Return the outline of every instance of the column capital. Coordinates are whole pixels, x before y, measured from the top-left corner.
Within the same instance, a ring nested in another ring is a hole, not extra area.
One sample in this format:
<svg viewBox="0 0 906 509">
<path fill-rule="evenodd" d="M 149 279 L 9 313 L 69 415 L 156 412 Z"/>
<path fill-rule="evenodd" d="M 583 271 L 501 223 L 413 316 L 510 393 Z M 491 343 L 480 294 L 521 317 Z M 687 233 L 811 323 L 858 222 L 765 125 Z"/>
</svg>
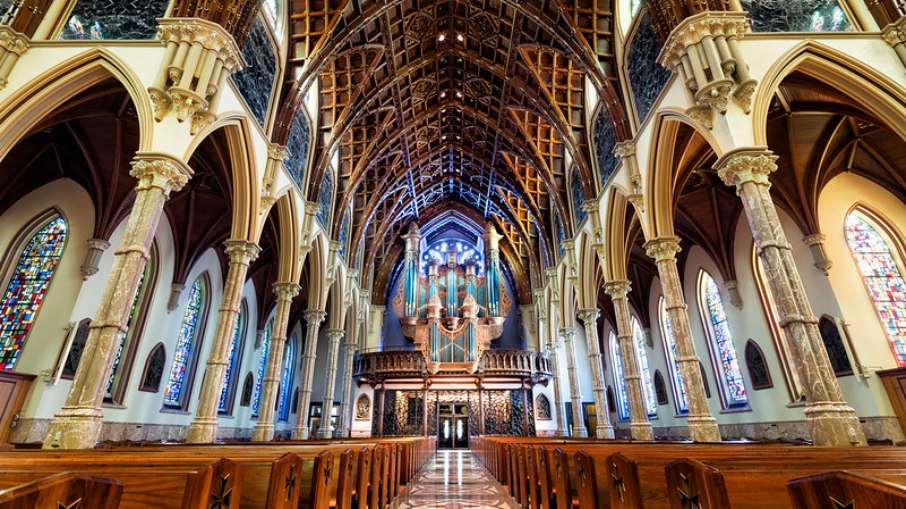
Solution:
<svg viewBox="0 0 906 509">
<path fill-rule="evenodd" d="M 565 328 L 560 328 L 558 332 L 560 336 L 564 342 L 570 342 L 574 340 L 577 334 L 577 329 L 573 327 L 563 327 Z"/>
<path fill-rule="evenodd" d="M 348 354 L 355 354 L 360 348 L 359 344 L 356 342 L 347 342 L 343 344 L 344 351 Z"/>
<path fill-rule="evenodd" d="M 723 37 L 727 39 L 741 39 L 750 25 L 747 13 L 739 11 L 706 11 L 683 19 L 672 31 L 664 45 L 658 59 L 659 63 L 668 69 L 672 70 L 681 65 L 682 58 L 689 50 L 690 46 L 697 44 L 706 38 Z"/>
<path fill-rule="evenodd" d="M 313 326 L 318 327 L 322 324 L 326 317 L 326 312 L 321 310 L 308 310 L 304 312 L 304 318 L 308 326 Z"/>
<path fill-rule="evenodd" d="M 170 41 L 178 43 L 184 42 L 200 44 L 205 49 L 215 51 L 218 57 L 224 61 L 224 67 L 233 72 L 244 67 L 245 62 L 240 48 L 230 33 L 223 27 L 217 23 L 203 19 L 194 17 L 188 18 L 172 17 L 158 19 L 158 37 L 165 45 Z"/>
<path fill-rule="evenodd" d="M 628 157 L 634 156 L 636 153 L 636 144 L 634 140 L 627 140 L 620 142 L 616 143 L 613 150 L 613 154 L 619 157 L 624 159 Z"/>
<path fill-rule="evenodd" d="M 306 201 L 304 207 L 306 214 L 313 216 L 315 216 L 319 214 L 321 210 L 320 205 L 316 202 Z"/>
<path fill-rule="evenodd" d="M 595 213 L 599 211 L 599 202 L 596 200 L 587 200 L 582 203 L 582 209 L 591 214 Z"/>
<path fill-rule="evenodd" d="M 239 263 L 247 265 L 256 259 L 260 252 L 260 248 L 256 243 L 246 240 L 230 239 L 224 242 L 224 252 L 228 257 L 231 263 Z"/>
<path fill-rule="evenodd" d="M 778 157 L 765 147 L 749 147 L 734 150 L 723 155 L 714 165 L 718 175 L 726 185 L 739 188 L 742 184 L 750 182 L 762 185 L 769 184 L 768 176 L 777 169 L 776 161 Z"/>
<path fill-rule="evenodd" d="M 616 280 L 605 283 L 605 293 L 606 293 L 613 299 L 625 299 L 631 289 L 631 282 L 627 280 Z"/>
<path fill-rule="evenodd" d="M 272 286 L 273 291 L 277 297 L 278 301 L 290 301 L 298 295 L 301 289 L 299 284 L 288 282 L 274 282 Z"/>
<path fill-rule="evenodd" d="M 191 168 L 184 162 L 167 154 L 151 152 L 138 152 L 131 164 L 130 175 L 139 180 L 136 190 L 144 190 L 157 187 L 162 190 L 165 195 L 169 195 L 173 191 L 177 192 L 185 186 L 193 174 Z"/>
<path fill-rule="evenodd" d="M 281 163 L 289 158 L 289 154 L 288 148 L 284 145 L 274 143 L 268 144 L 268 151 L 267 155 L 269 160 L 270 159 Z"/>
<path fill-rule="evenodd" d="M 580 309 L 577 314 L 578 319 L 583 322 L 584 325 L 589 326 L 594 326 L 600 316 L 600 310 L 596 308 L 587 308 L 585 309 Z"/>
<path fill-rule="evenodd" d="M 342 329 L 328 329 L 326 332 L 329 342 L 333 342 L 338 343 L 345 337 L 346 332 Z"/>
<path fill-rule="evenodd" d="M 650 240 L 644 244 L 644 248 L 647 255 L 656 261 L 671 260 L 675 258 L 676 254 L 681 251 L 680 242 L 680 238 L 676 236 L 669 236 L 665 237 L 660 237 Z"/>
</svg>

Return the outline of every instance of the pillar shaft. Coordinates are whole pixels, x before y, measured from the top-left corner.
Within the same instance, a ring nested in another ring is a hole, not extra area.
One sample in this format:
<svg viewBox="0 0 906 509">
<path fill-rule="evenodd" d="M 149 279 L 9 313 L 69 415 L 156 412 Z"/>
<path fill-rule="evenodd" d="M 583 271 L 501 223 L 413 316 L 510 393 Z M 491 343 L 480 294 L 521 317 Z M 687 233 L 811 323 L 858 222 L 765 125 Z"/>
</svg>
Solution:
<svg viewBox="0 0 906 509">
<path fill-rule="evenodd" d="M 284 351 L 287 335 L 289 313 L 293 298 L 299 293 L 300 288 L 298 284 L 282 282 L 273 284 L 273 290 L 277 300 L 277 304 L 272 335 L 269 348 L 265 374 L 262 383 L 258 420 L 253 430 L 252 441 L 269 441 L 274 439 L 274 417 L 281 378 L 283 373 Z"/>
<path fill-rule="evenodd" d="M 252 242 L 240 240 L 228 240 L 225 244 L 225 251 L 230 261 L 219 312 L 213 344 L 207 362 L 195 417 L 188 430 L 186 443 L 212 443 L 216 440 L 218 427 L 218 418 L 217 414 L 225 376 L 231 346 L 239 316 L 243 289 L 249 265 L 258 255 L 259 247 Z"/>
<path fill-rule="evenodd" d="M 341 329 L 331 329 L 327 331 L 328 339 L 328 360 L 326 374 L 326 382 L 325 393 L 323 401 L 322 417 L 320 427 L 317 434 L 317 438 L 322 439 L 327 439 L 332 438 L 332 432 L 330 423 L 336 383 L 339 348 L 340 343 L 345 335 L 345 331 Z"/>
<path fill-rule="evenodd" d="M 319 330 L 326 316 L 325 311 L 315 310 L 310 310 L 305 312 L 305 319 L 308 327 L 306 337 L 302 371 L 302 384 L 299 392 L 298 419 L 292 433 L 292 440 L 306 440 L 310 437 L 309 416 L 309 411 L 314 373 L 314 367 Z"/>
<path fill-rule="evenodd" d="M 577 332 L 575 328 L 563 328 L 559 331 L 565 345 L 568 375 L 570 384 L 570 397 L 572 405 L 573 425 L 572 436 L 577 437 L 588 437 L 588 431 L 584 424 L 582 405 L 582 397 L 581 390 L 577 368 L 577 358 L 575 346 L 575 337 Z"/>
<path fill-rule="evenodd" d="M 182 162 L 161 154 L 139 153 L 133 162 L 130 174 L 138 180 L 135 200 L 126 225 L 122 244 L 115 252 L 113 265 L 91 327 L 80 363 L 63 407 L 55 415 L 43 447 L 70 449 L 95 447 L 100 434 L 103 415 L 101 408 L 106 386 L 121 336 L 126 333 L 128 319 L 141 276 L 149 258 L 152 244 L 163 208 L 171 192 L 180 190 L 188 181 L 193 172 Z"/>
<path fill-rule="evenodd" d="M 630 287 L 629 281 L 613 281 L 606 284 L 605 290 L 611 298 L 615 309 L 617 325 L 617 333 L 621 354 L 621 358 L 629 402 L 630 409 L 630 428 L 632 438 L 638 440 L 653 440 L 653 430 L 648 418 L 647 409 L 645 404 L 642 380 L 638 361 L 639 357 L 638 346 L 633 339 L 628 301 L 628 294 Z"/>
<path fill-rule="evenodd" d="M 790 351 L 803 386 L 807 401 L 805 414 L 815 445 L 866 445 L 865 436 L 854 410 L 845 402 L 819 332 L 817 319 L 814 314 L 769 191 L 770 187 L 768 175 L 777 169 L 775 155 L 763 148 L 737 150 L 726 154 L 714 165 L 725 184 L 735 186 L 753 234 L 757 253 L 764 267 L 784 332 L 789 339 Z"/>
<path fill-rule="evenodd" d="M 677 353 L 676 359 L 682 379 L 688 408 L 688 427 L 692 440 L 698 442 L 717 442 L 721 440 L 719 428 L 715 418 L 711 415 L 705 391 L 698 357 L 696 352 L 687 309 L 679 276 L 675 256 L 680 250 L 678 237 L 663 237 L 646 243 L 645 248 L 648 255 L 656 260 L 668 319 L 672 328 Z"/>
<path fill-rule="evenodd" d="M 338 436 L 345 437 L 350 437 L 352 418 L 351 413 L 353 410 L 352 385 L 352 372 L 356 353 L 358 349 L 358 344 L 353 342 L 348 342 L 343 345 L 344 351 L 344 374 L 341 392 L 343 400 L 341 404 L 340 416 L 338 430 Z"/>
<path fill-rule="evenodd" d="M 562 397 L 561 390 L 561 385 L 562 381 L 560 360 L 562 348 L 562 342 L 558 340 L 547 343 L 550 354 L 552 370 L 552 390 L 554 394 L 554 404 L 556 408 L 557 422 L 556 436 L 569 436 L 565 402 Z"/>
<path fill-rule="evenodd" d="M 595 436 L 599 439 L 614 439 L 614 430 L 609 418 L 609 410 L 607 406 L 605 377 L 597 330 L 597 321 L 601 313 L 597 308 L 581 309 L 578 314 L 578 318 L 583 322 L 585 329 L 588 354 L 593 380 L 593 387 L 596 410 L 596 421 Z"/>
</svg>

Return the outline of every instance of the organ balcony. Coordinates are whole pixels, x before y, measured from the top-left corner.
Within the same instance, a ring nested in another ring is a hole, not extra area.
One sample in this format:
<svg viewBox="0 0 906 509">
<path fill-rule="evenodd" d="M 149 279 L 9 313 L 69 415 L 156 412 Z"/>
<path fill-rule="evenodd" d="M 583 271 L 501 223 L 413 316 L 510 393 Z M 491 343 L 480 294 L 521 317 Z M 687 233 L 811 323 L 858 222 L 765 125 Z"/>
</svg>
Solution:
<svg viewBox="0 0 906 509">
<path fill-rule="evenodd" d="M 546 384 L 551 376 L 551 360 L 548 353 L 529 350 L 484 350 L 475 375 L 484 378 L 505 378 L 518 379 L 534 383 Z M 418 350 L 405 350 L 401 351 L 378 351 L 361 353 L 356 356 L 353 367 L 353 376 L 360 384 L 391 379 L 414 378 L 424 379 L 433 376 L 428 370 L 423 353 Z M 451 371 L 444 369 L 438 375 L 462 376 L 472 374 L 465 370 Z"/>
</svg>

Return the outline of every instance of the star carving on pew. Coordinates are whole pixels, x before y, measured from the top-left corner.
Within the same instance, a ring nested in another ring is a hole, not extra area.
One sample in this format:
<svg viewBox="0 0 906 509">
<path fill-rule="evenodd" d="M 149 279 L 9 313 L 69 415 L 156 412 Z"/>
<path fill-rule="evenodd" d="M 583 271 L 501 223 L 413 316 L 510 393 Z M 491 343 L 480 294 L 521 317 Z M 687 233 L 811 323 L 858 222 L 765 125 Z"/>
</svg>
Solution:
<svg viewBox="0 0 906 509">
<path fill-rule="evenodd" d="M 68 504 L 58 501 L 57 503 L 58 509 L 79 509 L 82 499 L 80 498 Z"/>
<path fill-rule="evenodd" d="M 688 494 L 692 491 L 689 477 L 684 474 L 680 474 L 683 486 L 677 489 L 680 495 L 680 504 L 682 509 L 702 509 L 700 501 L 700 495 L 697 493 L 693 495 Z"/>
<path fill-rule="evenodd" d="M 611 474 L 613 487 L 617 490 L 617 492 L 620 502 L 624 500 L 624 481 L 623 477 L 619 474 L 619 468 L 617 464 L 613 463 L 612 467 L 613 473 Z"/>
<path fill-rule="evenodd" d="M 232 487 L 227 490 L 227 485 L 231 474 L 227 474 L 221 477 L 221 485 L 219 494 L 214 494 L 212 502 L 208 509 L 229 509 L 232 497 Z"/>
<path fill-rule="evenodd" d="M 295 488 L 297 480 L 297 477 L 295 472 L 296 466 L 295 464 L 292 464 L 290 468 L 289 472 L 285 480 L 286 500 L 290 500 L 292 493 Z"/>
<path fill-rule="evenodd" d="M 855 509 L 855 502 L 851 500 L 847 504 L 839 501 L 833 497 L 829 497 L 833 505 L 833 509 Z"/>
</svg>

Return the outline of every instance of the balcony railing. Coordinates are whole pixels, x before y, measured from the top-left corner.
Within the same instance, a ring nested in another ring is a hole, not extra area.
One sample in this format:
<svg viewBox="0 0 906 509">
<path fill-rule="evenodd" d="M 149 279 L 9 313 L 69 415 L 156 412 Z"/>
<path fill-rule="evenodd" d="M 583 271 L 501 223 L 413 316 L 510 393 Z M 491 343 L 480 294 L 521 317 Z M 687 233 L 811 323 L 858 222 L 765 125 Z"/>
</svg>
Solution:
<svg viewBox="0 0 906 509">
<path fill-rule="evenodd" d="M 546 379 L 551 376 L 551 362 L 548 353 L 528 350 L 485 350 L 480 361 L 478 371 L 482 376 L 511 376 L 523 378 Z M 416 350 L 408 351 L 385 351 L 367 352 L 357 355 L 354 362 L 353 375 L 358 378 L 397 378 L 426 376 L 428 372 L 422 353 Z"/>
</svg>

